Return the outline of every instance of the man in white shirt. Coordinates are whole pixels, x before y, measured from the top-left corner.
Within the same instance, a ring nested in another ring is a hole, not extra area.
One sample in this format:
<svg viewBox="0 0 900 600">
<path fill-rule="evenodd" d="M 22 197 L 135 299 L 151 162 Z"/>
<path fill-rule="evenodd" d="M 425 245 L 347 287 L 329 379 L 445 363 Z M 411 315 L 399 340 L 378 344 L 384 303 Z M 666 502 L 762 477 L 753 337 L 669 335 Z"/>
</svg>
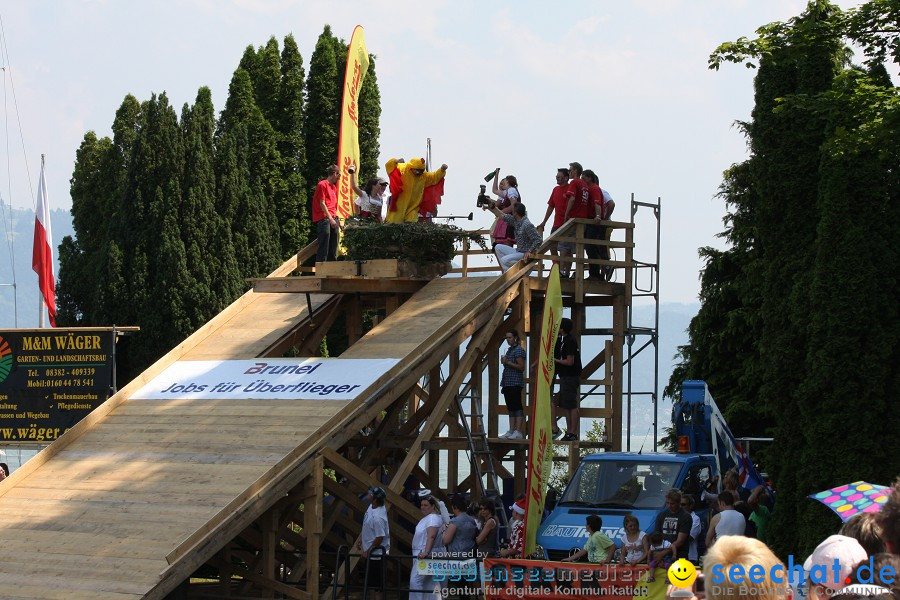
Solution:
<svg viewBox="0 0 900 600">
<path fill-rule="evenodd" d="M 373 590 L 372 597 L 376 600 L 381 600 L 382 574 L 382 551 L 379 546 L 383 548 L 383 554 L 388 554 L 390 547 L 390 540 L 388 520 L 385 506 L 386 493 L 381 487 L 370 487 L 366 498 L 370 504 L 364 515 L 361 534 L 356 542 L 356 547 L 361 550 L 362 557 L 368 561 L 368 583 L 369 589 Z"/>
<path fill-rule="evenodd" d="M 689 536 L 689 545 L 688 560 L 694 563 L 699 562 L 698 542 L 702 528 L 700 518 L 694 511 L 695 501 L 692 495 L 688 494 L 683 494 L 681 501 L 681 507 L 690 514 L 692 520 L 692 524 Z"/>
</svg>

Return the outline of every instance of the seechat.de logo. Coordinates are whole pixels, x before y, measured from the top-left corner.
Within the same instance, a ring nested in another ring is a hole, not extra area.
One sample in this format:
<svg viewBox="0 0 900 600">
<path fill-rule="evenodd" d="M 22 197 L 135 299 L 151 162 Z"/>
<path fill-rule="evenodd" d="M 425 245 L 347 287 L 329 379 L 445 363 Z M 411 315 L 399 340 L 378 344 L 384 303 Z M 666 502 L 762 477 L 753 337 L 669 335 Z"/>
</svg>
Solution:
<svg viewBox="0 0 900 600">
<path fill-rule="evenodd" d="M 7 341 L 0 336 L 0 384 L 4 381 L 12 370 L 13 362 L 13 353 Z"/>
</svg>

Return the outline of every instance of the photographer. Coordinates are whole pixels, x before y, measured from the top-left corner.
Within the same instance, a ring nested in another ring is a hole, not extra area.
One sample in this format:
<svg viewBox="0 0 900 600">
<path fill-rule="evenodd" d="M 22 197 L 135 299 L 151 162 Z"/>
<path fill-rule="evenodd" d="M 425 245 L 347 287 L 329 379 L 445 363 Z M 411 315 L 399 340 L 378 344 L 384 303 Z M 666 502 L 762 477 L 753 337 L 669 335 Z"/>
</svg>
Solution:
<svg viewBox="0 0 900 600">
<path fill-rule="evenodd" d="M 359 208 L 359 216 L 364 219 L 372 219 L 380 223 L 382 220 L 382 214 L 383 196 L 388 184 L 383 178 L 377 177 L 370 178 L 367 182 L 364 189 L 358 188 L 355 172 L 355 167 L 351 165 L 347 171 L 349 175 L 350 182 L 350 186 L 358 196 L 355 203 Z"/>
<path fill-rule="evenodd" d="M 502 270 L 504 272 L 521 259 L 529 260 L 532 253 L 536 251 L 542 242 L 542 236 L 526 216 L 527 212 L 525 206 L 520 202 L 515 204 L 511 215 L 503 213 L 493 201 L 481 206 L 483 210 L 489 210 L 508 224 L 514 226 L 516 244 L 516 248 L 498 244 L 495 248 L 495 252 Z"/>
</svg>

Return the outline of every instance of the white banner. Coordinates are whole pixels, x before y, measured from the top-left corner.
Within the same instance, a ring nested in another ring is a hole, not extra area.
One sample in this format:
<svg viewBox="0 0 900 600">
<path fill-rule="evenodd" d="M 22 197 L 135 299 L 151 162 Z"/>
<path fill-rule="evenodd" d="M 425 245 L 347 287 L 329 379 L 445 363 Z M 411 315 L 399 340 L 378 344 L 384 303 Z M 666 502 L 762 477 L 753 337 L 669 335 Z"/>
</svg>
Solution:
<svg viewBox="0 0 900 600">
<path fill-rule="evenodd" d="M 130 398 L 137 399 L 164 399 L 177 398 L 210 399 L 352 400 L 390 369 L 398 363 L 398 359 L 358 359 L 298 358 L 219 361 L 179 361 L 170 366 Z"/>
</svg>

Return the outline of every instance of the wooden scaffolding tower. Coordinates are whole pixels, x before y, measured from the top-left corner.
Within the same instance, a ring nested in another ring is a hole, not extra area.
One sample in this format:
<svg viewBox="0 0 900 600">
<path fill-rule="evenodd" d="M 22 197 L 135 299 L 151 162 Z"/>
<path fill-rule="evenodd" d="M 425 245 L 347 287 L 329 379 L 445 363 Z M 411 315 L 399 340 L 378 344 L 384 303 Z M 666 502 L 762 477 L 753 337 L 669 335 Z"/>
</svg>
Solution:
<svg viewBox="0 0 900 600">
<path fill-rule="evenodd" d="M 566 443 L 564 461 L 574 469 L 581 447 L 621 450 L 623 349 L 631 290 L 633 224 L 606 222 L 613 235 L 602 241 L 585 239 L 585 221 L 575 220 L 558 230 L 531 261 L 494 276 L 471 264 L 478 250 L 461 248 L 459 276 L 423 281 L 411 279 L 296 277 L 316 249 L 309 246 L 251 290 L 0 485 L 0 512 L 21 517 L 0 521 L 0 589 L 16 589 L 15 597 L 50 598 L 278 597 L 304 599 L 327 597 L 337 579 L 335 551 L 355 540 L 366 505 L 360 498 L 371 485 L 386 488 L 394 549 L 409 548 L 420 511 L 402 494 L 413 485 L 427 487 L 443 498 L 455 493 L 477 494 L 456 399 L 461 396 L 479 397 L 473 390 L 483 391 L 487 432 L 498 473 L 513 480 L 516 494 L 523 489 L 528 442 L 498 439 L 501 415 L 499 354 L 506 330 L 518 329 L 534 357 L 549 264 L 558 258 L 546 253 L 550 243 L 569 238 L 576 244 L 576 277 L 562 282 L 564 304 L 570 308 L 576 335 L 589 330 L 587 308 L 599 306 L 611 308 L 610 336 L 590 344 L 582 337 L 583 384 L 600 388 L 602 405 L 581 409 L 582 418 L 603 420 L 605 441 Z M 130 399 L 131 395 L 174 361 L 277 357 L 292 349 L 311 356 L 342 313 L 350 346 L 339 358 L 395 358 L 399 362 L 354 401 L 277 403 Z M 611 266 L 623 282 L 586 281 L 583 271 L 589 262 Z M 621 261 L 582 258 L 589 243 L 623 249 Z M 364 333 L 361 314 L 377 310 L 374 327 Z M 528 405 L 535 390 L 528 384 Z"/>
</svg>

